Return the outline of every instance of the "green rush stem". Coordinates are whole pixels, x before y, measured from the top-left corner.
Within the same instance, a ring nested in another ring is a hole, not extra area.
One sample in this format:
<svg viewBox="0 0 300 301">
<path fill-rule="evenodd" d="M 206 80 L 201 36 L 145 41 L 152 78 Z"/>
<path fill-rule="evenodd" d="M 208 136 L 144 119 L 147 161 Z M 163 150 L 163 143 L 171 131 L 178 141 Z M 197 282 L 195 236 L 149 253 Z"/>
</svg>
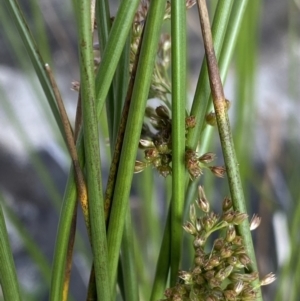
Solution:
<svg viewBox="0 0 300 301">
<path fill-rule="evenodd" d="M 62 121 L 64 133 L 66 140 L 67 145 L 72 161 L 74 167 L 77 190 L 78 197 L 80 201 L 85 222 L 89 234 L 90 236 L 90 225 L 88 209 L 87 195 L 86 186 L 83 173 L 78 160 L 78 156 L 75 143 L 75 140 L 72 128 L 64 106 L 63 101 L 56 82 L 51 69 L 47 63 L 45 66 L 53 91 Z M 77 116 L 80 114 L 76 114 Z"/>
<path fill-rule="evenodd" d="M 123 143 L 118 171 L 109 221 L 108 234 L 107 238 L 110 270 L 111 274 L 111 286 L 113 289 L 116 278 L 117 269 L 125 219 L 128 205 L 131 185 L 139 140 L 143 122 L 145 109 L 151 81 L 155 59 L 163 18 L 165 5 L 165 1 L 157 0 L 152 0 L 150 4 L 141 51 L 132 97 Z"/>
<path fill-rule="evenodd" d="M 124 286 L 124 290 L 125 296 L 124 300 L 129 301 L 139 301 L 138 287 L 137 274 L 135 264 L 135 254 L 134 241 L 130 207 L 128 205 L 125 221 L 124 228 L 124 232 L 122 240 L 122 263 L 121 261 L 122 266 Z"/>
<path fill-rule="evenodd" d="M 102 61 L 98 70 L 96 82 L 97 113 L 99 118 L 115 71 L 131 26 L 139 0 L 123 0 L 120 5 L 119 9 L 113 24 L 105 50 L 102 57 Z M 64 269 L 66 261 L 67 243 L 66 237 L 69 237 L 70 228 L 74 209 L 76 204 L 76 188 L 74 180 L 74 169 L 71 167 L 65 191 L 64 200 L 62 206 L 57 236 L 54 256 L 51 282 L 50 297 L 50 301 L 61 301 L 62 295 L 62 278 L 64 273 Z M 83 167 L 85 158 L 84 157 L 83 134 L 81 129 L 77 143 L 77 150 L 79 162 Z M 75 8 L 78 16 L 79 9 Z"/>
<path fill-rule="evenodd" d="M 184 151 L 185 153 L 185 115 L 186 93 L 186 9 L 186 5 L 185 1 L 177 0 L 171 0 L 171 20 L 172 56 L 171 54 L 172 62 L 172 194 L 173 196 L 171 206 L 171 266 L 170 285 L 173 286 L 177 283 L 178 272 L 182 250 L 182 237 L 183 233 L 182 224 L 184 208 L 185 179 Z"/>
<path fill-rule="evenodd" d="M 90 5 L 84 0 L 78 2 L 79 22 L 79 42 L 80 64 L 81 94 L 84 138 L 84 144 L 86 165 L 86 178 L 89 201 L 89 212 L 91 223 L 91 229 L 92 247 L 95 269 L 95 274 L 97 293 L 97 300 L 107 301 L 111 300 L 110 281 L 108 270 L 108 257 L 107 250 L 106 231 L 103 202 L 101 172 L 99 138 L 97 117 L 96 113 L 95 96 L 95 88 L 94 67 L 93 48 Z"/>
<path fill-rule="evenodd" d="M 212 96 L 219 132 L 222 149 L 227 172 L 230 191 L 233 203 L 234 209 L 244 213 L 248 212 L 247 211 L 242 186 L 240 177 L 238 164 L 234 148 L 228 115 L 227 112 L 225 98 L 222 84 L 219 72 L 218 65 L 214 51 L 212 38 L 209 19 L 205 0 L 198 0 L 198 4 L 199 14 L 207 62 L 211 89 Z M 249 264 L 249 272 L 257 271 L 257 267 L 255 254 L 248 219 L 246 219 L 242 224 L 238 226 L 238 230 L 243 239 L 247 252 L 251 260 L 251 264 Z M 258 291 L 258 296 L 257 300 L 262 300 L 260 288 Z M 258 279 L 254 284 L 255 287 L 258 282 Z"/>
<path fill-rule="evenodd" d="M 120 158 L 124 137 L 128 116 L 131 100 L 135 78 L 137 69 L 144 32 L 144 27 L 142 32 L 141 37 L 137 51 L 134 64 L 132 69 L 130 81 L 128 87 L 127 93 L 123 109 L 116 141 L 115 146 L 114 152 L 109 174 L 107 186 L 105 193 L 105 201 L 104 203 L 106 224 L 108 225 L 110 208 L 111 208 L 111 203 L 115 186 L 116 176 L 118 169 Z"/>
<path fill-rule="evenodd" d="M 195 116 L 197 123 L 195 129 L 189 129 L 187 136 L 186 146 L 192 149 L 196 149 L 198 142 L 199 142 L 202 129 L 205 122 L 205 116 L 209 102 L 210 90 L 209 84 L 209 80 L 207 76 L 207 67 L 206 60 L 203 60 L 194 98 L 191 110 L 191 115 Z M 216 55 L 218 59 L 221 52 L 222 47 L 225 34 L 232 7 L 234 0 L 228 0 L 224 1 L 218 1 L 217 7 L 216 9 L 212 26 L 212 30 Z"/>
<path fill-rule="evenodd" d="M 41 85 L 46 96 L 52 112 L 56 122 L 64 138 L 65 138 L 63 128 L 63 127 L 55 100 L 55 98 L 46 72 L 44 68 L 45 64 L 42 58 L 38 49 L 35 41 L 31 33 L 17 1 L 15 0 L 5 0 L 9 11 L 11 15 L 12 19 L 16 26 L 23 41 L 25 47 L 27 51 L 32 63 Z"/>
<path fill-rule="evenodd" d="M 3 213 L 1 205 L 0 206 L 0 260 L 1 264 L 0 275 L 0 282 L 4 299 L 9 301 L 12 300 L 17 301 L 21 300 L 19 284 L 18 281 L 14 262 L 9 240 L 7 230 Z"/>
<path fill-rule="evenodd" d="M 170 236 L 171 230 L 170 232 L 171 227 L 170 223 L 171 219 L 171 213 L 170 215 L 171 210 L 168 210 L 168 215 L 166 223 L 164 230 L 164 233 L 162 242 L 159 254 L 158 262 L 157 262 L 155 275 L 153 284 L 152 289 L 150 301 L 156 301 L 160 299 L 163 295 L 166 285 L 170 263 L 170 251 L 171 241 Z"/>
<path fill-rule="evenodd" d="M 75 172 L 75 176 L 77 191 L 78 198 L 80 202 L 86 226 L 89 235 L 90 241 L 91 239 L 90 224 L 88 206 L 87 191 L 85 182 L 83 174 L 78 160 L 78 156 L 75 143 L 75 139 L 70 122 L 65 109 L 61 95 L 51 69 L 49 65 L 45 64 L 45 69 L 49 77 L 49 78 L 60 114 L 66 139 L 67 146 L 71 157 Z M 72 264 L 73 250 L 74 246 L 76 229 L 77 211 L 77 206 L 75 206 L 73 214 L 71 226 L 71 230 L 68 243 L 67 260 L 65 271 L 64 283 L 63 290 L 63 301 L 68 300 L 68 295 L 71 272 Z M 78 125 L 79 120 L 78 117 L 79 115 L 77 111 L 76 125 Z M 76 107 L 81 111 L 80 106 Z M 79 99 L 80 102 L 80 96 Z"/>
<path fill-rule="evenodd" d="M 100 0 L 102 1 L 97 1 L 96 6 L 96 13 L 97 29 L 99 44 L 100 58 L 104 52 L 107 43 L 112 22 L 110 16 L 109 4 L 107 0 Z M 114 125 L 114 115 L 115 107 L 114 84 L 112 83 L 107 94 L 106 105 L 107 120 L 109 133 L 110 145 L 113 146 L 115 141 L 114 130 L 115 132 Z"/>
</svg>

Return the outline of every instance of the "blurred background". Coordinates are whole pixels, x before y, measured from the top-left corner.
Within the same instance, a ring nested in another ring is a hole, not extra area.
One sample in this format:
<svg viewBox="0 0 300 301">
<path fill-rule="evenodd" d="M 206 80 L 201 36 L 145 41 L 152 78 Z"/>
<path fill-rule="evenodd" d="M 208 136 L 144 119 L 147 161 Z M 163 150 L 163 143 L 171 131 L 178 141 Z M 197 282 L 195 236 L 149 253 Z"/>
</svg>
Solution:
<svg viewBox="0 0 300 301">
<path fill-rule="evenodd" d="M 237 154 L 250 215 L 257 212 L 262 218 L 261 226 L 254 232 L 254 237 L 259 268 L 262 276 L 270 272 L 276 273 L 278 280 L 264 290 L 265 300 L 298 300 L 300 276 L 300 259 L 298 252 L 300 237 L 300 193 L 299 186 L 300 162 L 300 119 L 300 0 L 251 0 L 248 5 L 231 66 L 225 84 L 225 95 L 231 102 L 230 115 Z M 53 253 L 61 203 L 70 164 L 68 152 L 60 135 L 21 39 L 4 5 L 0 12 L 0 201 L 4 211 L 24 300 L 47 300 Z M 77 29 L 71 2 L 26 0 L 19 1 L 42 55 L 54 71 L 70 120 L 74 123 L 78 93 L 72 90 L 72 82 L 78 81 L 78 56 L 76 40 Z M 164 223 L 166 209 L 164 188 L 169 183 L 154 170 L 149 170 L 134 178 L 131 204 L 134 215 L 134 221 L 139 228 L 137 236 L 142 251 L 138 260 L 143 269 L 149 272 L 141 276 L 142 300 L 146 300 L 150 290 Z M 90 251 L 83 224 L 79 223 L 71 286 L 72 300 L 85 300 L 90 264 Z M 193 7 L 188 13 L 188 85 L 191 98 L 195 90 L 203 56 L 203 47 L 197 9 Z M 229 193 L 226 180 L 216 179 L 206 172 L 199 182 L 204 185 L 207 195 L 219 211 L 221 200 Z M 156 189 L 153 193 L 149 212 L 159 217 L 160 223 L 147 230 L 143 224 L 144 212 L 148 210 L 145 206 L 145 193 L 138 183 L 144 180 L 154 182 Z M 108 167 L 106 158 L 110 154 L 105 142 L 108 137 L 104 114 L 101 126 L 103 170 L 107 174 Z M 217 132 L 214 128 L 211 141 L 207 150 L 217 153 L 219 166 L 223 163 Z M 217 1 L 209 1 L 212 14 Z M 112 2 L 111 15 L 115 14 L 117 6 Z M 190 262 L 188 258 L 182 262 L 187 270 Z"/>
</svg>

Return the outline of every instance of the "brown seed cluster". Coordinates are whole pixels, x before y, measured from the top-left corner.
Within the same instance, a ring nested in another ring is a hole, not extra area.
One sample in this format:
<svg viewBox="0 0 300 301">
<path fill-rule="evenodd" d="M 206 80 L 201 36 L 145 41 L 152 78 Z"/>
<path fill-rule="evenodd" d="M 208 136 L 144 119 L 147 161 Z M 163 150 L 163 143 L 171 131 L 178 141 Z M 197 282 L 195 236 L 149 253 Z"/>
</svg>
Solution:
<svg viewBox="0 0 300 301">
<path fill-rule="evenodd" d="M 145 114 L 149 121 L 149 123 L 144 123 L 140 140 L 139 147 L 144 150 L 145 161 L 136 161 L 135 168 L 136 173 L 143 171 L 146 167 L 151 166 L 157 169 L 157 170 L 161 176 L 166 177 L 172 173 L 172 142 L 171 138 L 172 134 L 172 122 L 169 109 L 166 106 L 162 105 L 155 108 L 148 106 L 146 109 Z M 225 168 L 221 166 L 206 166 L 216 158 L 215 154 L 209 152 L 199 157 L 195 151 L 187 149 L 185 153 L 185 158 L 184 158 L 186 167 L 190 175 L 193 180 L 199 177 L 202 173 L 203 168 L 209 168 L 213 174 L 219 177 L 223 177 L 225 173 Z M 187 130 L 195 126 L 195 118 L 192 116 L 187 116 L 185 125 Z"/>
<path fill-rule="evenodd" d="M 238 236 L 235 229 L 235 225 L 239 225 L 247 218 L 247 214 L 235 211 L 229 198 L 224 198 L 222 209 L 222 215 L 219 216 L 210 211 L 208 202 L 202 187 L 199 187 L 198 192 L 197 206 L 205 214 L 197 218 L 196 207 L 193 203 L 190 207 L 190 221 L 186 222 L 183 227 L 185 231 L 194 237 L 194 266 L 189 272 L 185 271 L 180 271 L 179 276 L 180 280 L 175 287 L 165 290 L 165 301 L 186 301 L 190 300 L 217 301 L 239 301 L 243 300 L 252 301 L 256 300 L 257 296 L 257 287 L 252 286 L 252 282 L 258 278 L 258 272 L 248 273 L 244 272 L 251 261 L 244 246 L 242 237 Z M 205 246 L 208 238 L 212 233 L 222 229 L 225 234 L 215 239 L 213 246 L 209 252 L 205 252 Z M 275 280 L 275 276 L 271 273 L 264 277 L 260 282 L 259 286 L 265 285 L 269 284 Z"/>
</svg>

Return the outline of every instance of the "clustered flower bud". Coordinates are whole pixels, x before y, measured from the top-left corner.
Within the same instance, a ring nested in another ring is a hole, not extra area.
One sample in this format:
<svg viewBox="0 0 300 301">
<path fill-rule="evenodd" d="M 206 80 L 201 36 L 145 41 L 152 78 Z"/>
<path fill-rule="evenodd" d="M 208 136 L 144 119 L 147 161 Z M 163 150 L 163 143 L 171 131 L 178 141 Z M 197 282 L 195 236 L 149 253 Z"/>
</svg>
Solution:
<svg viewBox="0 0 300 301">
<path fill-rule="evenodd" d="M 201 185 L 198 190 L 198 198 L 196 202 L 198 208 L 200 208 L 203 214 L 200 218 L 196 216 L 196 207 L 193 203 L 190 207 L 190 221 L 186 222 L 183 227 L 185 231 L 194 237 L 194 266 L 189 272 L 183 271 L 179 272 L 180 281 L 172 288 L 168 288 L 165 293 L 166 298 L 160 301 L 181 301 L 198 300 L 215 301 L 219 300 L 226 301 L 255 301 L 257 297 L 257 287 L 272 283 L 275 279 L 275 275 L 271 273 L 267 275 L 259 281 L 259 284 L 254 287 L 252 282 L 258 279 L 258 272 L 246 273 L 251 260 L 243 244 L 242 238 L 236 234 L 235 226 L 241 223 L 247 218 L 247 214 L 235 211 L 229 198 L 224 198 L 222 207 L 223 211 L 220 217 L 214 213 L 209 211 L 209 204 Z M 226 234 L 215 239 L 212 249 L 207 253 L 205 245 L 208 237 L 214 232 L 221 230 Z"/>
<path fill-rule="evenodd" d="M 172 174 L 172 166 L 171 168 L 172 160 L 172 121 L 170 112 L 166 105 L 161 105 L 155 108 L 151 107 L 146 107 L 145 114 L 148 119 L 150 124 L 144 123 L 140 140 L 139 147 L 144 150 L 144 153 L 146 162 L 136 161 L 135 172 L 137 173 L 143 171 L 146 167 L 151 166 L 157 169 L 157 170 L 164 178 Z M 225 168 L 220 166 L 205 166 L 214 160 L 216 156 L 210 152 L 203 154 L 202 156 L 198 156 L 196 152 L 190 149 L 186 149 L 185 154 L 185 165 L 190 175 L 193 180 L 199 177 L 202 173 L 202 168 L 207 168 L 211 170 L 213 174 L 219 177 L 223 177 L 225 172 Z M 186 128 L 194 126 L 193 124 L 195 120 L 193 116 L 188 116 L 186 119 Z"/>
</svg>

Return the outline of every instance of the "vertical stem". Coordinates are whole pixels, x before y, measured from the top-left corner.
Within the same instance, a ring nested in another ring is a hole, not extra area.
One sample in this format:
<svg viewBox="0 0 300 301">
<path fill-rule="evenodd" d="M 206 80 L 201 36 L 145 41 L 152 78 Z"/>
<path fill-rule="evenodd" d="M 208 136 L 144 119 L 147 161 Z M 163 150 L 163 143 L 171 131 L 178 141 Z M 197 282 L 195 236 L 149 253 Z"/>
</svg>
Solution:
<svg viewBox="0 0 300 301">
<path fill-rule="evenodd" d="M 229 186 L 233 203 L 235 210 L 242 212 L 247 212 L 242 186 L 240 176 L 239 169 L 234 147 L 226 105 L 224 93 L 213 45 L 209 19 L 205 0 L 198 0 L 198 5 L 200 20 L 206 55 L 209 76 L 212 96 L 219 132 L 224 159 L 228 176 Z M 251 259 L 251 263 L 249 266 L 249 272 L 257 271 L 257 267 L 255 254 L 248 220 L 245 220 L 242 224 L 238 226 L 238 230 L 243 238 L 246 250 Z M 257 300 L 261 300 L 261 292 L 259 288 L 259 295 Z"/>
<path fill-rule="evenodd" d="M 83 120 L 84 142 L 86 165 L 88 195 L 89 197 L 89 212 L 91 223 L 92 248 L 95 268 L 95 275 L 98 300 L 110 300 L 110 285 L 108 269 L 108 261 L 106 235 L 106 228 L 105 223 L 101 174 L 99 140 L 98 126 L 96 114 L 95 97 L 95 86 L 92 37 L 90 2 L 88 4 L 85 0 L 79 1 L 79 42 L 80 64 L 81 86 L 81 93 Z"/>
<path fill-rule="evenodd" d="M 172 194 L 173 196 L 171 204 L 171 276 L 170 281 L 172 287 L 176 283 L 181 254 L 182 244 L 182 223 L 184 208 L 185 170 L 184 163 L 185 141 L 185 114 L 186 92 L 186 6 L 185 1 L 177 0 L 171 1 L 171 23 L 172 45 L 172 131 Z"/>
<path fill-rule="evenodd" d="M 15 266 L 10 245 L 7 231 L 3 214 L 1 204 L 0 206 L 0 260 L 1 264 L 0 275 L 0 282 L 3 294 L 5 300 L 14 300 L 18 301 L 21 300 L 19 286 Z"/>
<path fill-rule="evenodd" d="M 108 242 L 109 260 L 111 276 L 111 285 L 113 286 L 115 282 L 117 272 L 117 268 L 124 224 L 127 209 L 130 190 L 136 157 L 137 149 L 143 122 L 147 98 L 149 91 L 150 85 L 155 59 L 161 26 L 163 19 L 165 5 L 165 1 L 157 0 L 151 1 L 146 23 L 145 30 L 137 72 L 132 97 L 124 139 L 115 187 L 109 222 L 108 233 Z"/>
</svg>

